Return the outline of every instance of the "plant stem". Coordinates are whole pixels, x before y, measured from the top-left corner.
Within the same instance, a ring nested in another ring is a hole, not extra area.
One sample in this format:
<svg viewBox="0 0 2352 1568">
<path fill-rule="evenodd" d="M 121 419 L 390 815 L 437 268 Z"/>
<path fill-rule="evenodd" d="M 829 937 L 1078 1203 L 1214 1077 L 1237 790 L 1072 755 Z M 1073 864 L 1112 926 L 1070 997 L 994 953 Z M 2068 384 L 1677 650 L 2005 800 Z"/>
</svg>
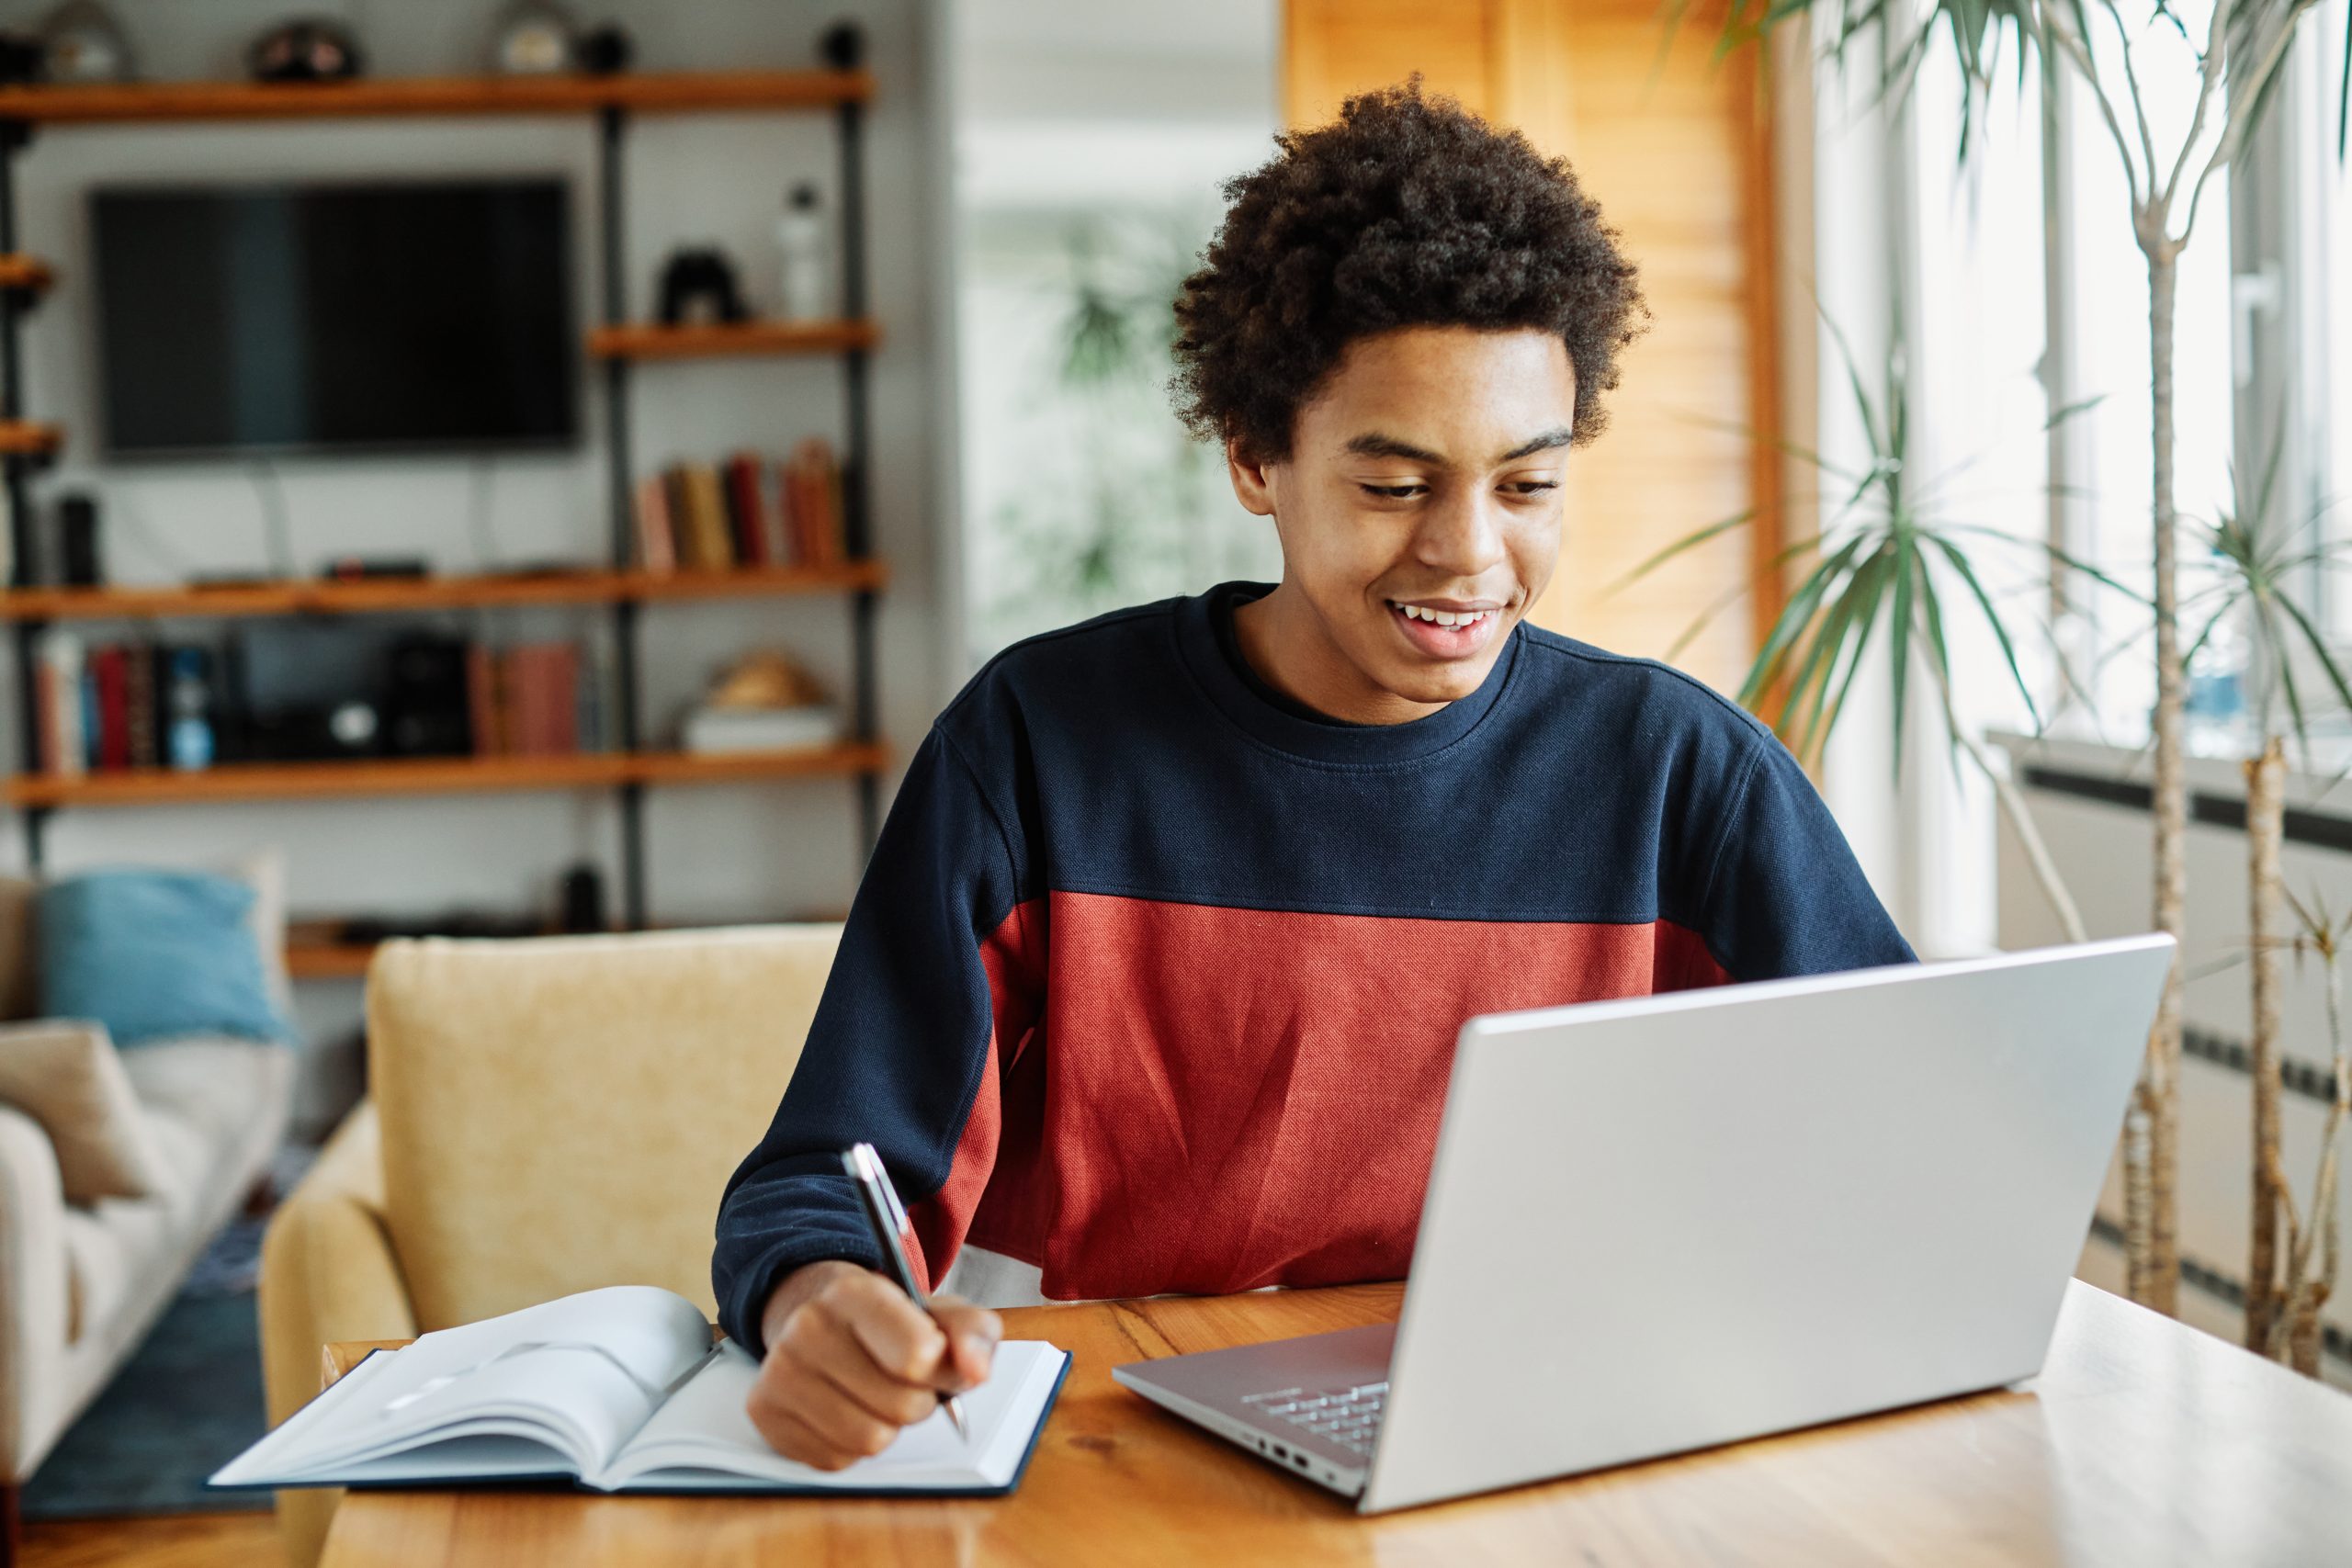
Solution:
<svg viewBox="0 0 2352 1568">
<path fill-rule="evenodd" d="M 2280 738 L 2270 735 L 2258 756 L 2245 762 L 2249 889 L 2249 935 L 2252 1006 L 2251 1055 L 2253 1144 L 2250 1246 L 2245 1293 L 2245 1344 L 2260 1354 L 2275 1354 L 2272 1330 L 2282 1303 L 2278 1275 L 2278 1226 L 2281 1208 L 2279 1009 L 2280 957 L 2273 929 L 2279 897 L 2285 763 Z M 2289 1254 L 2301 1250 L 2290 1235 Z"/>
<path fill-rule="evenodd" d="M 2337 1207 L 2340 1131 L 2352 1109 L 2352 1058 L 2347 1058 L 2342 1026 L 2341 956 L 2335 929 L 2324 929 L 2314 936 L 2324 966 L 2327 1012 L 2333 1073 L 2332 1096 L 2324 1124 L 2309 1226 L 2294 1230 L 2291 1192 L 2285 1193 L 2290 1230 L 2285 1316 L 2278 1333 L 2291 1366 L 2307 1376 L 2318 1377 L 2322 1343 L 2322 1314 L 2336 1281 L 2339 1259 Z M 2317 1277 L 2311 1276 L 2311 1256 L 2315 1244 L 2322 1257 Z"/>
<path fill-rule="evenodd" d="M 2176 568 L 2177 524 L 2174 502 L 2174 314 L 2178 243 L 2166 232 L 2167 206 L 2154 201 L 2135 214 L 2135 231 L 2147 262 L 2150 293 L 2153 453 L 2152 505 L 2156 698 L 2154 713 L 2154 927 L 2181 942 L 2185 935 L 2187 795 L 2184 750 L 2184 683 L 2179 648 Z M 2130 1292 L 2135 1301 L 2169 1314 L 2177 1311 L 2178 1272 L 2177 1225 L 2177 1082 L 2182 1016 L 2182 977 L 2177 945 L 2149 1039 L 2126 1141 Z"/>
</svg>

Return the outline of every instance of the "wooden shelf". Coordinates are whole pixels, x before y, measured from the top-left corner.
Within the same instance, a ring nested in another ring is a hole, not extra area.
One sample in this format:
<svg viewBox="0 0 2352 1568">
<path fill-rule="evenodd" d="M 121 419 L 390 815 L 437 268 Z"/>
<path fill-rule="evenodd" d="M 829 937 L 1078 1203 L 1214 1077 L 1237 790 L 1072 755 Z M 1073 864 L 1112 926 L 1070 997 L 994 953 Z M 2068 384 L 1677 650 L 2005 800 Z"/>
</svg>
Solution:
<svg viewBox="0 0 2352 1568">
<path fill-rule="evenodd" d="M 375 944 L 301 936 L 289 932 L 284 952 L 288 976 L 298 980 L 364 978 L 375 950 Z"/>
<path fill-rule="evenodd" d="M 594 329 L 587 339 L 588 353 L 596 358 L 652 360 L 829 353 L 876 347 L 880 339 L 878 324 L 868 319 L 837 319 L 820 321 L 752 321 L 732 323 L 677 325 L 634 323 Z"/>
<path fill-rule="evenodd" d="M 831 746 L 788 750 L 716 754 L 693 754 L 678 752 L 645 752 L 633 758 L 634 781 L 650 784 L 718 784 L 778 777 L 831 774 L 859 774 L 879 773 L 887 764 L 887 750 L 878 743 L 841 742 Z"/>
<path fill-rule="evenodd" d="M 274 798 L 311 798 L 543 790 L 659 784 L 721 783 L 783 777 L 861 774 L 879 772 L 887 763 L 887 750 L 877 743 L 846 742 L 826 747 L 714 756 L 657 751 L 537 756 L 387 759 L 274 763 L 228 763 L 196 771 L 149 769 L 94 773 L 74 777 L 23 773 L 6 780 L 6 798 L 12 807 L 126 807 Z"/>
<path fill-rule="evenodd" d="M 54 124 L 118 122 L 491 115 L 566 115 L 614 108 L 650 113 L 814 108 L 869 101 L 873 79 L 865 71 L 804 70 L 616 74 L 612 76 L 389 78 L 323 84 L 259 84 L 242 81 L 0 86 L 0 118 Z"/>
<path fill-rule="evenodd" d="M 718 599 L 837 592 L 878 592 L 888 585 L 888 566 L 880 560 L 868 559 L 825 567 L 777 566 L 717 570 L 681 570 L 666 573 L 627 572 L 624 597 L 642 602 Z"/>
<path fill-rule="evenodd" d="M 35 293 L 46 290 L 53 281 L 53 275 L 47 263 L 36 257 L 20 254 L 0 254 L 0 290 L 18 290 Z"/>
<path fill-rule="evenodd" d="M 54 424 L 21 420 L 0 421 L 0 455 L 21 456 L 52 456 L 62 445 L 62 428 Z"/>
<path fill-rule="evenodd" d="M 236 585 L 15 589 L 0 592 L 0 621 L 375 614 L 451 608 L 752 597 L 879 590 L 888 582 L 888 567 L 876 559 L 826 567 L 782 566 L 661 573 L 596 570 L 537 574 L 334 580 L 280 580 Z"/>
</svg>

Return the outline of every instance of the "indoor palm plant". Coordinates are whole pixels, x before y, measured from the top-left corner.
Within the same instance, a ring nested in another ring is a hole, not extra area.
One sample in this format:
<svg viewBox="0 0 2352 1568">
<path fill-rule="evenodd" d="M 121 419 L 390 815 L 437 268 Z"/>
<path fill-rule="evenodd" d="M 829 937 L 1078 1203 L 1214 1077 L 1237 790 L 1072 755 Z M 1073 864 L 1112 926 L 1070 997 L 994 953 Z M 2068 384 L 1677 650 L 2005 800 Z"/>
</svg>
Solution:
<svg viewBox="0 0 2352 1568">
<path fill-rule="evenodd" d="M 2004 48 L 2009 51 L 2021 85 L 2030 52 L 2046 86 L 2075 80 L 2085 87 L 2125 175 L 2131 231 L 2145 261 L 2150 327 L 2153 611 L 2156 698 L 2153 713 L 2155 927 L 2179 939 L 2185 929 L 2187 795 L 2184 748 L 2184 675 L 2177 595 L 2177 521 L 2174 499 L 2174 317 L 2178 259 L 2193 233 L 2211 179 L 2240 152 L 2270 102 L 2282 62 L 2314 0 L 2212 0 L 2210 11 L 2179 9 L 2160 0 L 1732 0 L 1724 41 L 1742 43 L 1793 18 L 1813 23 L 1836 59 L 1874 71 L 1884 92 L 1905 96 L 1921 60 L 1939 38 L 1948 39 L 1963 73 L 1962 156 L 1968 154 L 1967 118 L 1993 87 Z M 2165 1312 L 2176 1310 L 2178 1273 L 2176 1218 L 2181 990 L 2177 963 L 2164 993 L 2125 1131 L 2127 1247 L 2131 1294 Z M 2155 70 L 2194 69 L 2194 112 L 2176 137 L 2159 130 L 2145 85 Z M 2338 145 L 2344 146 L 2345 107 L 2340 107 Z M 2346 107 L 2352 107 L 2352 73 L 2346 75 Z"/>
<path fill-rule="evenodd" d="M 1784 545 L 1763 567 L 1776 574 L 1806 555 L 1812 558 L 1771 625 L 1736 695 L 1741 705 L 1765 716 L 1798 757 L 1815 763 L 1872 647 L 1883 647 L 1891 680 L 1894 734 L 1902 736 L 1917 678 L 1927 685 L 1955 765 L 1963 758 L 1986 779 L 2068 941 L 2085 940 L 2084 922 L 2007 769 L 1996 764 L 1953 705 L 1951 630 L 1955 612 L 1982 623 L 1999 649 L 2003 671 L 2039 727 L 2040 705 L 2019 662 L 2020 628 L 1986 585 L 2001 554 L 2030 550 L 2039 565 L 2052 558 L 2125 592 L 2100 570 L 2041 542 L 2028 543 L 1987 525 L 1944 515 L 1943 476 L 1916 476 L 1905 354 L 1898 321 L 1881 389 L 1873 389 L 1834 319 L 1823 315 L 1864 443 L 1857 467 L 1784 442 L 1780 448 L 1820 475 L 1825 514 L 1818 533 Z M 1638 565 L 1619 588 L 1690 549 L 1757 520 L 1746 510 L 1683 537 Z M 1690 626 L 1666 654 L 1670 660 L 1698 633 L 1713 611 Z M 1898 740 L 1891 754 L 1899 773 L 1905 751 Z M 2062 409 L 2052 424 L 2083 411 Z"/>
<path fill-rule="evenodd" d="M 2322 537 L 2323 511 L 2290 528 L 2277 522 L 2274 502 L 2276 453 L 2255 496 L 2191 531 L 2208 548 L 2212 581 L 2201 602 L 2183 605 L 2203 619 L 2183 657 L 2189 660 L 2227 625 L 2242 626 L 2249 658 L 2245 675 L 2251 728 L 2245 775 L 2252 1018 L 2249 1043 L 2253 1122 L 2252 1205 L 2244 1339 L 2248 1347 L 2316 1374 L 2320 1313 L 2335 1278 L 2336 1137 L 2350 1100 L 2340 1024 L 2339 938 L 2345 933 L 2315 894 L 2308 907 L 2285 893 L 2282 879 L 2287 742 L 2292 739 L 2308 760 L 2312 708 L 2303 688 L 2315 678 L 2323 698 L 2352 711 L 2352 691 L 2300 595 L 2308 592 L 2344 548 Z M 2334 1089 L 2310 1210 L 2299 1210 L 2281 1156 L 2281 958 L 2286 951 L 2317 953 L 2325 967 Z M 2291 907 L 2298 929 L 2290 937 L 2278 934 L 2283 905 Z"/>
</svg>

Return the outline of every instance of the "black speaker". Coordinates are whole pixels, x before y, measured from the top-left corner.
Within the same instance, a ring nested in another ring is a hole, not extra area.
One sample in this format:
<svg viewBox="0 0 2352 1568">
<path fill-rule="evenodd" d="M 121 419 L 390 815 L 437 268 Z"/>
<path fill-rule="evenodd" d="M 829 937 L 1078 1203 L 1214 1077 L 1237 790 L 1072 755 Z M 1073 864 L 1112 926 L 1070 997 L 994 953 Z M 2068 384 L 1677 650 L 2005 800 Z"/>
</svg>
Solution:
<svg viewBox="0 0 2352 1568">
<path fill-rule="evenodd" d="M 388 649 L 385 692 L 386 749 L 395 755 L 420 756 L 468 755 L 473 750 L 467 678 L 468 643 L 461 637 L 422 632 L 401 636 Z"/>
<path fill-rule="evenodd" d="M 57 506 L 62 581 L 68 586 L 93 587 L 105 581 L 100 554 L 98 509 L 95 497 L 78 492 L 61 496 Z"/>
<path fill-rule="evenodd" d="M 602 879 L 598 870 L 592 864 L 582 863 L 569 869 L 562 877 L 561 893 L 562 902 L 561 929 L 567 932 L 598 932 L 607 930 Z"/>
</svg>

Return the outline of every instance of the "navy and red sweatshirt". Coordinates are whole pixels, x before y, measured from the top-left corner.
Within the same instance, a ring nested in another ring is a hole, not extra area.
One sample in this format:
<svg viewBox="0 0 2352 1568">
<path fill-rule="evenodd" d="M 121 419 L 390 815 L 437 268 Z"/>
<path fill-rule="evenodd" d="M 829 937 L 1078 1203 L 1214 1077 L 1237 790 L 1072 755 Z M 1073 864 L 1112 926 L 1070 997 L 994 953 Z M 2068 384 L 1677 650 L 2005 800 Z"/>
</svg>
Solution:
<svg viewBox="0 0 2352 1568">
<path fill-rule="evenodd" d="M 876 1144 L 910 1211 L 929 1285 L 964 1257 L 955 1285 L 993 1301 L 1204 1293 L 1403 1277 L 1410 1256 L 1458 1027 L 1474 1014 L 1907 961 L 1912 956 L 1803 771 L 1768 728 L 1689 676 L 1520 625 L 1477 691 L 1410 723 L 1366 727 L 1319 716 L 1264 683 L 1238 652 L 1231 607 L 1268 588 L 1238 582 L 1024 640 L 991 660 L 942 714 L 912 759 L 855 898 L 805 1048 L 768 1133 L 731 1177 L 718 1214 L 713 1280 L 725 1331 L 758 1353 L 763 1304 L 786 1271 L 822 1258 L 878 1264 L 838 1154 L 857 1139 Z"/>
</svg>

